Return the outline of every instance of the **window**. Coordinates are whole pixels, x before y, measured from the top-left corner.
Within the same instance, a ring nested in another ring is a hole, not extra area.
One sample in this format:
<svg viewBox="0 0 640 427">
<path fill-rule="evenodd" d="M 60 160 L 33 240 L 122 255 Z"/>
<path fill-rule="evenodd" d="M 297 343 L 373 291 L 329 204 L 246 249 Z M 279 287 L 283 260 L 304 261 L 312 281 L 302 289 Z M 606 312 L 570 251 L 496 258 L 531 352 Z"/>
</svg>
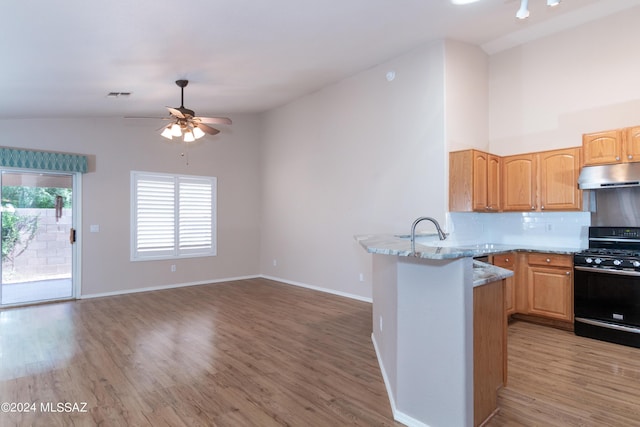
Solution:
<svg viewBox="0 0 640 427">
<path fill-rule="evenodd" d="M 131 257 L 132 261 L 185 257 L 216 256 L 216 177 L 183 176 L 131 171 L 131 222 Z"/>
</svg>

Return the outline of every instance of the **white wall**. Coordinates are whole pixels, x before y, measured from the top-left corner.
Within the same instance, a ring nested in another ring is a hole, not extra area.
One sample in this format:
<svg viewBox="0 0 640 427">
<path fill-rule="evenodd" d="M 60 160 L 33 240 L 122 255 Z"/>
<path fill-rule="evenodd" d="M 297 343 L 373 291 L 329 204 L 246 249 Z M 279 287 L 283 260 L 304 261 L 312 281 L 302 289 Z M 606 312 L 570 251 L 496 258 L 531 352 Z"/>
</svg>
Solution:
<svg viewBox="0 0 640 427">
<path fill-rule="evenodd" d="M 408 232 L 412 222 L 417 216 L 430 215 L 444 222 L 446 209 L 445 166 L 447 157 L 444 135 L 444 42 L 437 42 L 411 52 L 342 81 L 266 114 L 263 133 L 262 224 L 261 272 L 271 277 L 366 298 L 371 298 L 371 258 L 353 239 L 354 234 Z M 390 82 L 384 78 L 391 69 L 397 76 Z M 359 281 L 359 273 L 365 274 L 364 282 Z"/>
<path fill-rule="evenodd" d="M 83 177 L 83 295 L 98 294 L 259 274 L 360 297 L 371 298 L 371 258 L 353 239 L 353 234 L 380 233 L 406 233 L 416 216 L 432 215 L 444 224 L 447 207 L 447 151 L 474 147 L 505 155 L 580 145 L 582 133 L 640 124 L 640 57 L 634 54 L 640 35 L 640 7 L 487 57 L 478 48 L 454 41 L 436 41 L 260 116 L 238 115 L 230 129 L 193 150 L 188 168 L 175 147 L 167 146 L 155 133 L 155 123 L 117 119 L 72 119 L 0 120 L 4 146 L 89 154 L 96 161 L 94 170 Z M 129 262 L 129 173 L 130 169 L 218 176 L 218 256 L 214 258 L 133 263 Z M 88 233 L 89 224 L 100 224 L 100 233 Z M 390 83 L 384 77 L 391 69 L 397 74 Z M 169 274 L 169 264 L 177 264 L 177 273 Z"/>
<path fill-rule="evenodd" d="M 254 115 L 232 117 L 235 124 L 216 136 L 203 139 L 202 143 L 190 150 L 190 165 L 186 165 L 178 147 L 170 144 L 154 131 L 160 126 L 155 121 L 112 119 L 56 119 L 0 120 L 0 129 L 4 146 L 85 154 L 90 156 L 90 172 L 82 176 L 82 202 L 83 224 L 78 236 L 82 239 L 82 296 L 124 292 L 142 288 L 168 286 L 259 274 L 260 212 L 260 174 L 259 121 Z M 130 226 L 130 170 L 218 176 L 218 256 L 214 257 L 166 261 L 131 262 L 129 258 Z M 100 233 L 89 233 L 90 224 L 100 225 Z M 170 274 L 170 264 L 176 264 L 177 271 Z"/>
<path fill-rule="evenodd" d="M 490 60 L 490 151 L 500 155 L 505 155 L 581 145 L 581 135 L 585 133 L 640 124 L 640 56 L 636 54 L 640 31 L 640 6 L 591 23 L 493 55 Z"/>
<path fill-rule="evenodd" d="M 473 148 L 485 151 L 489 151 L 489 56 L 477 46 L 450 40 L 446 40 L 445 44 L 446 48 L 445 57 L 445 88 L 446 122 L 447 151 L 455 151 Z"/>
</svg>

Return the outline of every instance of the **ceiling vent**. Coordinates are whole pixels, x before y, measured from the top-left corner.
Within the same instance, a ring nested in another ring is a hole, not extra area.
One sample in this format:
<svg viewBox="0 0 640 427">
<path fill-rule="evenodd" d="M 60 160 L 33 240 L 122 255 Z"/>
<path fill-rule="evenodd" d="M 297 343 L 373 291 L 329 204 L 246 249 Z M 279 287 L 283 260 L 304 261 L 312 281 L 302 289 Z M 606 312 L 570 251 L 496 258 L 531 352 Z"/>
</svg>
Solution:
<svg viewBox="0 0 640 427">
<path fill-rule="evenodd" d="M 109 98 L 128 97 L 131 95 L 131 92 L 109 92 L 106 96 Z"/>
</svg>

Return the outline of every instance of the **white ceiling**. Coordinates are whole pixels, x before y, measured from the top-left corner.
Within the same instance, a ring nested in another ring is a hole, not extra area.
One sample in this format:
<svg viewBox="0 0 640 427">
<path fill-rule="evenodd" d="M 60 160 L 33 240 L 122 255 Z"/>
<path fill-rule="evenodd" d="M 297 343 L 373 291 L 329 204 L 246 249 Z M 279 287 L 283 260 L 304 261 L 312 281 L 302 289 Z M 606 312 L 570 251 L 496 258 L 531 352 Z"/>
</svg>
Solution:
<svg viewBox="0 0 640 427">
<path fill-rule="evenodd" d="M 185 105 L 201 116 L 264 111 L 390 59 L 415 47 L 436 39 L 449 38 L 479 45 L 490 54 L 545 35 L 639 5 L 640 0 L 564 0 L 557 8 L 547 8 L 545 0 L 530 0 L 531 17 L 524 22 L 514 19 L 520 0 L 482 0 L 475 4 L 455 6 L 447 0 L 131 0 L 4 1 L 0 29 L 0 56 L 3 69 L 0 75 L 0 118 L 25 117 L 73 117 L 147 115 L 156 116 L 167 115 L 164 106 L 180 106 L 180 92 L 174 81 L 180 77 L 191 80 L 185 92 Z M 132 92 L 129 97 L 107 97 L 108 92 Z"/>
</svg>

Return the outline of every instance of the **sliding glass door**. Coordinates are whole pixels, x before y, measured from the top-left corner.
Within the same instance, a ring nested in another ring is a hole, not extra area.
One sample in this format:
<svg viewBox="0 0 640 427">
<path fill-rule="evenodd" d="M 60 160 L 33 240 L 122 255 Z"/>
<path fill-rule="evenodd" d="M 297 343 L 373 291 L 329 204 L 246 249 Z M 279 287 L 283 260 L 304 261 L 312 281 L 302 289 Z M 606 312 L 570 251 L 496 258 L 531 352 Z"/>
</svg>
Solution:
<svg viewBox="0 0 640 427">
<path fill-rule="evenodd" d="M 28 172 L 4 170 L 0 176 L 2 243 L 2 255 L 0 293 L 0 305 L 15 305 L 54 300 L 69 299 L 75 297 L 73 272 L 75 232 L 73 228 L 73 200 L 74 174 Z"/>
</svg>

